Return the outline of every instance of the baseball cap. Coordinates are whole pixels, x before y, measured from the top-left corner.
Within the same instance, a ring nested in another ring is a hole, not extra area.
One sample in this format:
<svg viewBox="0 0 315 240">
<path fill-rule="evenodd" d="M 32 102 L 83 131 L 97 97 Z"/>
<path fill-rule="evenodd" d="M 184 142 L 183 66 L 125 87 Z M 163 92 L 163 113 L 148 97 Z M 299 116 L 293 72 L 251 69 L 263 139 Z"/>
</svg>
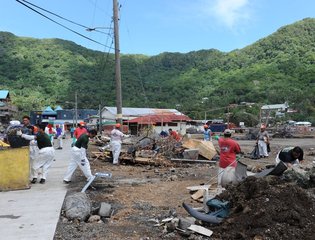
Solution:
<svg viewBox="0 0 315 240">
<path fill-rule="evenodd" d="M 225 129 L 224 131 L 224 135 L 231 135 L 232 133 L 233 132 L 229 129 Z"/>
</svg>

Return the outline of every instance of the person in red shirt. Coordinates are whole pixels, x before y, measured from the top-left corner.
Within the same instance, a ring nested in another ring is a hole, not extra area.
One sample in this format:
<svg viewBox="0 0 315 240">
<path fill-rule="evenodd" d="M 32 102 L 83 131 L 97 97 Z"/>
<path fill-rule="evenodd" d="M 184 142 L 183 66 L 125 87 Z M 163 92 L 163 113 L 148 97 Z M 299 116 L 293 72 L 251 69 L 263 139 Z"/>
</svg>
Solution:
<svg viewBox="0 0 315 240">
<path fill-rule="evenodd" d="M 237 164 L 236 158 L 236 154 L 237 154 L 241 153 L 241 149 L 239 145 L 236 141 L 231 138 L 232 132 L 230 129 L 225 129 L 224 133 L 224 137 L 219 139 L 218 142 L 220 149 L 219 171 L 218 178 L 218 186 L 221 186 L 221 180 L 223 173 L 227 167 L 231 167 L 235 168 Z"/>
<path fill-rule="evenodd" d="M 178 142 L 182 139 L 181 138 L 179 134 L 175 131 L 170 128 L 169 131 L 169 136 L 173 138 Z"/>
<path fill-rule="evenodd" d="M 74 136 L 77 140 L 83 133 L 87 133 L 87 129 L 83 126 L 85 126 L 85 123 L 84 122 L 80 122 L 74 132 Z"/>
</svg>

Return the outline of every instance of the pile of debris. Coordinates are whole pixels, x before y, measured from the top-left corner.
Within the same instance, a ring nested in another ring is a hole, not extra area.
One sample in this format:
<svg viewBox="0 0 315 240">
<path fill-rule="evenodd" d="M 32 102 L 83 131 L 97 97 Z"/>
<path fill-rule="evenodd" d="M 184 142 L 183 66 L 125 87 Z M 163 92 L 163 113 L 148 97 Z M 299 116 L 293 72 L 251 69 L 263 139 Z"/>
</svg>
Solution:
<svg viewBox="0 0 315 240">
<path fill-rule="evenodd" d="M 175 161 L 182 161 L 199 163 L 203 162 L 210 163 L 217 162 L 215 161 L 210 161 L 216 156 L 217 152 L 212 142 L 208 142 L 195 139 L 191 139 L 185 138 L 179 142 L 170 137 L 164 138 L 153 134 L 138 137 L 134 136 L 123 140 L 120 158 L 120 162 L 128 163 L 159 166 L 172 166 Z M 98 136 L 94 144 L 98 146 L 103 146 L 98 148 L 99 151 L 92 151 L 90 157 L 103 160 L 109 160 L 111 157 L 109 138 Z"/>
<path fill-rule="evenodd" d="M 306 190 L 301 188 L 294 183 L 287 182 L 275 176 L 268 176 L 263 178 L 248 177 L 245 181 L 237 185 L 232 186 L 222 193 L 219 198 L 229 201 L 231 210 L 228 219 L 218 226 L 214 226 L 211 228 L 214 232 L 214 236 L 223 239 L 313 239 L 315 231 L 315 218 L 314 189 Z"/>
<path fill-rule="evenodd" d="M 224 239 L 314 239 L 315 229 L 315 167 L 307 171 L 302 173 L 293 169 L 286 171 L 281 177 L 275 176 L 267 176 L 262 178 L 258 178 L 253 176 L 248 177 L 242 182 L 236 185 L 231 185 L 222 193 L 214 198 L 224 204 L 228 203 L 228 208 L 229 213 L 226 218 L 213 218 L 209 221 L 203 220 L 199 224 L 211 229 L 213 238 Z M 211 212 L 203 215 L 208 220 Z M 190 209 L 186 211 L 196 211 Z M 211 220 L 217 220 L 221 220 L 216 222 Z M 195 214 L 189 213 L 193 216 Z"/>
</svg>

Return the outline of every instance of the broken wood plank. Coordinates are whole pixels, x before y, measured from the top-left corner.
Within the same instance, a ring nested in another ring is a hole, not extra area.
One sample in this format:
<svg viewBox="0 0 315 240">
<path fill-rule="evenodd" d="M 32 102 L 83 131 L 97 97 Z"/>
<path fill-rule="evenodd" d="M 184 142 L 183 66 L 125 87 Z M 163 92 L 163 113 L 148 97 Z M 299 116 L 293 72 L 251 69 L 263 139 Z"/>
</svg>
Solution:
<svg viewBox="0 0 315 240">
<path fill-rule="evenodd" d="M 185 188 L 191 191 L 196 191 L 202 189 L 209 189 L 211 185 L 200 185 L 196 186 L 190 186 Z"/>
<path fill-rule="evenodd" d="M 195 139 L 189 139 L 185 141 L 184 142 L 182 146 L 189 149 L 197 149 L 199 150 L 199 154 L 206 158 L 210 160 L 217 154 L 217 152 L 212 142 L 210 141 L 203 141 Z"/>
<path fill-rule="evenodd" d="M 151 158 L 140 157 L 136 157 L 134 158 L 135 162 L 144 163 L 154 162 L 154 160 L 153 162 Z"/>
<path fill-rule="evenodd" d="M 171 158 L 171 161 L 185 162 L 198 163 L 204 163 L 211 164 L 209 163 L 213 164 L 211 163 L 217 163 L 217 161 L 205 160 L 199 160 L 185 159 Z"/>
<path fill-rule="evenodd" d="M 106 152 L 91 152 L 91 154 L 96 156 L 100 156 L 105 155 L 103 156 L 110 154 Z"/>
<path fill-rule="evenodd" d="M 191 196 L 192 199 L 196 200 L 202 197 L 203 197 L 204 193 L 205 190 L 203 189 L 199 189 L 201 190 L 198 190 L 193 194 Z"/>
<path fill-rule="evenodd" d="M 193 224 L 187 228 L 190 230 L 196 232 L 205 236 L 206 236 L 210 237 L 213 233 L 214 232 L 204 227 L 197 225 Z"/>
</svg>

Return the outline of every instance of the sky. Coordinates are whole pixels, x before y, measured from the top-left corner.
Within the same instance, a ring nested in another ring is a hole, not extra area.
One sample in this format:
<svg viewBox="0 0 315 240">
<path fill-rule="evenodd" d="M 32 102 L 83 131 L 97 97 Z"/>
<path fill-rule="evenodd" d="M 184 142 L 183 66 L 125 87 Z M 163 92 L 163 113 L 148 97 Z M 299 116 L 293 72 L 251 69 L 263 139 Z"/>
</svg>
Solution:
<svg viewBox="0 0 315 240">
<path fill-rule="evenodd" d="M 125 54 L 142 54 L 151 56 L 166 52 L 177 52 L 184 53 L 206 49 L 215 49 L 225 52 L 243 48 L 273 33 L 281 27 L 309 17 L 315 18 L 315 0 L 309 0 L 120 0 L 119 23 L 119 33 L 120 53 Z M 78 26 L 32 6 L 32 7 L 53 20 L 67 27 L 67 29 L 53 22 L 31 10 L 15 0 L 0 0 L 0 31 L 7 31 L 19 36 L 42 39 L 47 38 L 59 38 L 72 41 L 87 48 L 104 52 L 114 52 L 113 35 L 108 35 L 112 30 L 113 0 L 28 0 L 29 4 L 23 0 L 18 0 L 30 7 L 30 3 L 83 26 Z M 86 31 L 86 27 L 94 28 L 102 32 Z M 68 29 L 75 31 L 87 38 L 78 35 Z"/>
</svg>

